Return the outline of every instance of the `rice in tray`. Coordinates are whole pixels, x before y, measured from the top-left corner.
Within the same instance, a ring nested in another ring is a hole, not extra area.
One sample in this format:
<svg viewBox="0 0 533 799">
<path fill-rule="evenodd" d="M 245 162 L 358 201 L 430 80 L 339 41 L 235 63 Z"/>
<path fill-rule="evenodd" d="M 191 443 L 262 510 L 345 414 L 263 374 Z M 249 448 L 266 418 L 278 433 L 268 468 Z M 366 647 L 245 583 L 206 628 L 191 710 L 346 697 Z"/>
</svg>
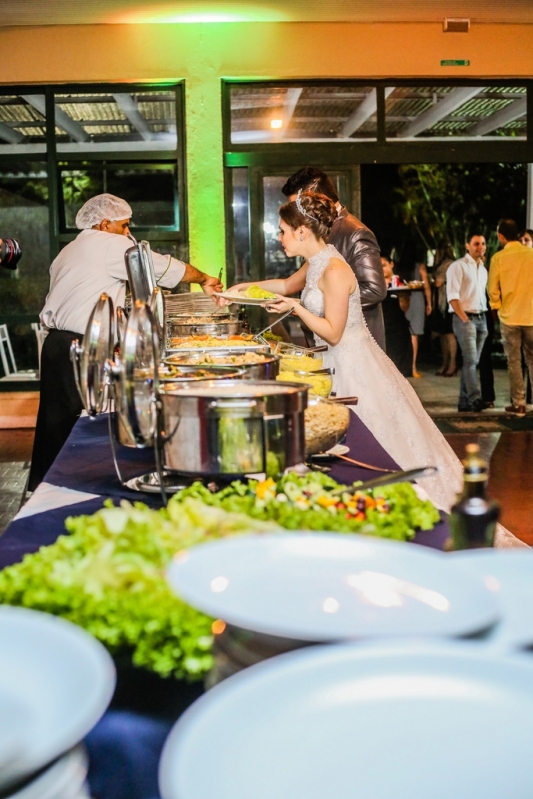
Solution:
<svg viewBox="0 0 533 799">
<path fill-rule="evenodd" d="M 309 406 L 305 411 L 305 428 L 306 450 L 307 456 L 326 451 L 337 444 L 348 429 L 350 412 L 346 406 L 329 402 L 318 402 Z"/>
</svg>

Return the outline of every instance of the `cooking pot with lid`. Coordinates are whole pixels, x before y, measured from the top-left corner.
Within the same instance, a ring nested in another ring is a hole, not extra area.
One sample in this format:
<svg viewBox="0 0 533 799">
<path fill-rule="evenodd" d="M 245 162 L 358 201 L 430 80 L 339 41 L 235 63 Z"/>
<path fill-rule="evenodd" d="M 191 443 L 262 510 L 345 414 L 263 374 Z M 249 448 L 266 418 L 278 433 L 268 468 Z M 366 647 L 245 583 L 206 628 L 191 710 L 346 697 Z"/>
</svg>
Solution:
<svg viewBox="0 0 533 799">
<path fill-rule="evenodd" d="M 278 474 L 288 467 L 302 462 L 305 458 L 304 412 L 307 405 L 307 387 L 301 384 L 260 381 L 227 380 L 222 382 L 207 381 L 176 386 L 164 386 L 160 393 L 163 417 L 162 422 L 163 461 L 165 469 L 206 476 L 225 475 L 239 476 L 244 474 L 264 472 Z"/>
</svg>

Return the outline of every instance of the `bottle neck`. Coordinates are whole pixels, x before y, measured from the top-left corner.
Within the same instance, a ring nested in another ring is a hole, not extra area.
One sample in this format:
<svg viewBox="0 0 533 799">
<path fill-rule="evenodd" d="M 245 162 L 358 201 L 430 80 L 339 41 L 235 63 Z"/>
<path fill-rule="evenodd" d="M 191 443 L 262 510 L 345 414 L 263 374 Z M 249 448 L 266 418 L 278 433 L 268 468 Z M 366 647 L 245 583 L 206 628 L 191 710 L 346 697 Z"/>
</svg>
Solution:
<svg viewBox="0 0 533 799">
<path fill-rule="evenodd" d="M 484 498 L 487 493 L 487 478 L 486 475 L 482 477 L 477 475 L 475 480 L 470 480 L 469 476 L 465 476 L 464 483 L 463 496 L 464 498 L 479 497 Z"/>
</svg>

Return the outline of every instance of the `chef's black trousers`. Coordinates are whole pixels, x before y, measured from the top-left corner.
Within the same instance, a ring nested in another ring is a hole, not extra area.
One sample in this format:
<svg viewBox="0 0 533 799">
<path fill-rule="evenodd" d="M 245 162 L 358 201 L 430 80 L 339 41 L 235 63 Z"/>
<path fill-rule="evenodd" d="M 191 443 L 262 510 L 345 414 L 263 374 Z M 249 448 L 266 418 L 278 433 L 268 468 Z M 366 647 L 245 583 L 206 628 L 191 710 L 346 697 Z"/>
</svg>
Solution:
<svg viewBox="0 0 533 799">
<path fill-rule="evenodd" d="M 71 331 L 51 329 L 45 339 L 41 353 L 40 376 L 40 399 L 29 479 L 28 490 L 33 491 L 43 479 L 68 437 L 83 408 L 81 398 L 76 386 L 73 367 L 70 358 L 71 341 L 76 338 L 81 342 L 83 335 Z"/>
</svg>

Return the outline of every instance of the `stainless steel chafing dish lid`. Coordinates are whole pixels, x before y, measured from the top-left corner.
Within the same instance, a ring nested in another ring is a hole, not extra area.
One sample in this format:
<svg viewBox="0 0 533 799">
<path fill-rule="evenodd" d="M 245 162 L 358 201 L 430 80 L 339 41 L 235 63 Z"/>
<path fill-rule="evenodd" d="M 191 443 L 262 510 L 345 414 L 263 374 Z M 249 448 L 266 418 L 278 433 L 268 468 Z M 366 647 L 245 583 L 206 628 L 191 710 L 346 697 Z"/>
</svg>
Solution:
<svg viewBox="0 0 533 799">
<path fill-rule="evenodd" d="M 112 357 L 115 335 L 115 320 L 112 300 L 104 293 L 97 302 L 90 316 L 84 337 L 81 346 L 77 339 L 72 342 L 70 355 L 73 365 L 76 384 L 84 407 L 90 416 L 95 416 L 106 409 L 108 394 L 108 384 L 104 374 L 107 361 Z"/>
<path fill-rule="evenodd" d="M 133 301 L 139 300 L 148 302 L 156 285 L 156 279 L 155 272 L 151 255 L 150 244 L 146 241 L 141 241 L 126 251 L 124 256 L 127 274 Z"/>
</svg>

